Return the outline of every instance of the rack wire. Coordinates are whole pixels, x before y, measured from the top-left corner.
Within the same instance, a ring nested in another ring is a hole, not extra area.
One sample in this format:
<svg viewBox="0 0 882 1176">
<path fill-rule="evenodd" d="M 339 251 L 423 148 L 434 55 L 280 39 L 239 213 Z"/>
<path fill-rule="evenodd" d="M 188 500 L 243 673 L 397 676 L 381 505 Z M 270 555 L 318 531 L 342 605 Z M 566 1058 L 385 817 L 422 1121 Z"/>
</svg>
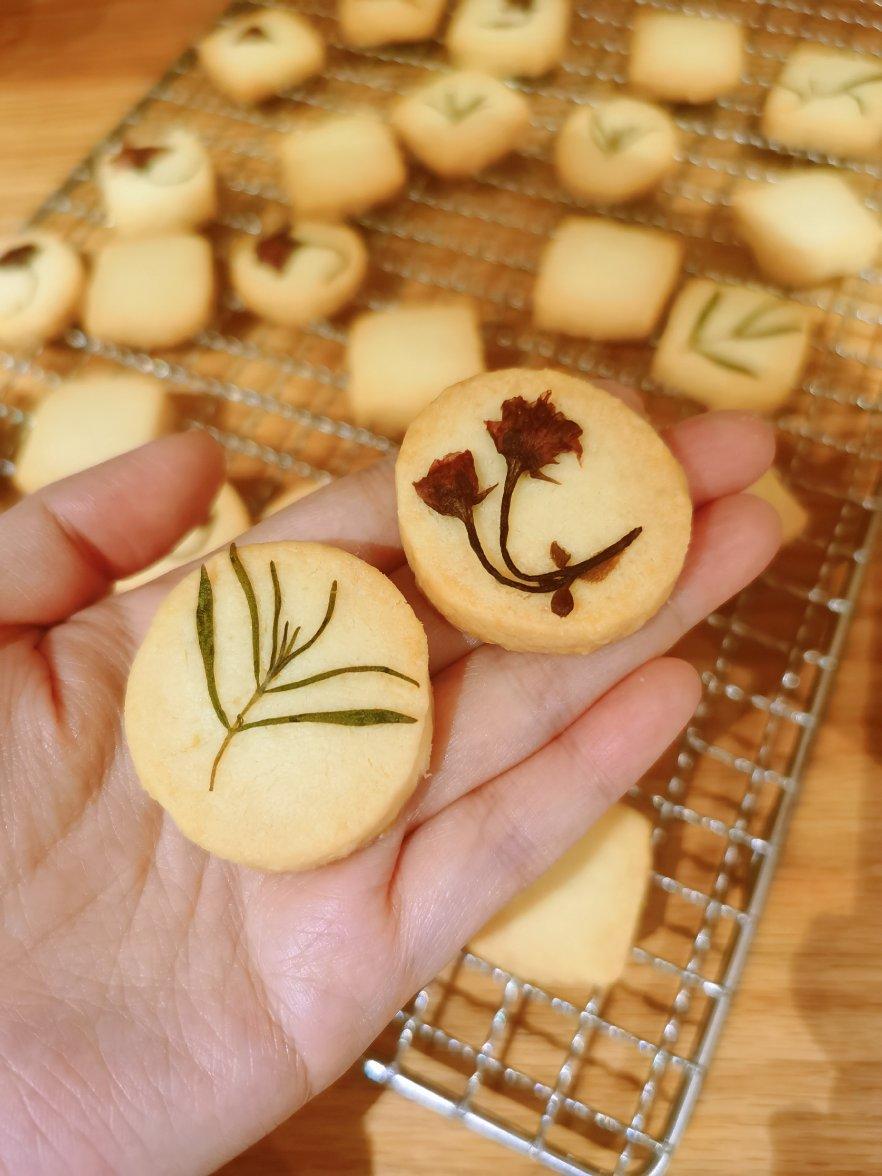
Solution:
<svg viewBox="0 0 882 1176">
<path fill-rule="evenodd" d="M 778 415 L 779 465 L 811 514 L 810 527 L 765 576 L 691 634 L 680 651 L 703 672 L 703 702 L 679 745 L 633 790 L 630 801 L 653 816 L 655 859 L 649 902 L 626 974 L 607 991 L 548 993 L 466 952 L 401 1012 L 364 1065 L 368 1077 L 562 1174 L 663 1173 L 685 1129 L 712 1057 L 754 934 L 833 680 L 878 523 L 880 458 L 878 431 L 882 374 L 882 276 L 876 269 L 797 297 L 815 308 L 817 320 L 810 366 L 802 385 Z M 651 345 L 607 345 L 536 332 L 525 313 L 541 244 L 562 214 L 577 207 L 556 184 L 547 147 L 569 106 L 594 101 L 624 83 L 630 22 L 641 5 L 733 16 L 748 30 L 748 65 L 738 91 L 709 108 L 676 110 L 682 141 L 678 168 L 655 197 L 606 215 L 683 234 L 687 272 L 763 286 L 733 234 L 726 207 L 736 180 L 774 178 L 792 167 L 822 161 L 842 167 L 871 207 L 882 208 L 882 165 L 779 150 L 757 132 L 757 114 L 781 63 L 797 43 L 810 40 L 882 57 L 880 5 L 789 0 L 728 0 L 690 5 L 654 0 L 588 0 L 576 6 L 569 57 L 549 79 L 518 84 L 534 105 L 530 139 L 518 154 L 474 180 L 445 184 L 415 169 L 402 200 L 362 217 L 374 270 L 356 310 L 442 290 L 471 294 L 481 305 L 489 366 L 553 364 L 589 376 L 616 378 L 644 390 L 652 420 L 665 426 L 695 407 L 655 386 L 648 375 Z M 29 408 L 45 389 L 74 372 L 113 365 L 151 373 L 177 390 L 182 423 L 207 430 L 228 448 L 230 473 L 257 510 L 282 481 L 326 481 L 393 451 L 392 442 L 348 422 L 343 370 L 346 325 L 322 323 L 295 334 L 255 320 L 225 294 L 213 324 L 184 349 L 150 354 L 119 348 L 71 329 L 64 342 L 27 357 L 0 353 L 0 474 L 10 474 Z M 383 105 L 445 62 L 438 42 L 363 53 L 339 43 L 330 0 L 291 4 L 314 19 L 331 46 L 325 76 L 253 112 L 229 104 L 213 90 L 187 52 L 44 204 L 34 218 L 90 252 L 106 233 L 92 177 L 94 159 L 129 130 L 183 122 L 202 134 L 222 176 L 222 211 L 212 238 L 222 258 L 233 233 L 257 233 L 285 206 L 274 165 L 277 136 L 317 111 Z"/>
</svg>

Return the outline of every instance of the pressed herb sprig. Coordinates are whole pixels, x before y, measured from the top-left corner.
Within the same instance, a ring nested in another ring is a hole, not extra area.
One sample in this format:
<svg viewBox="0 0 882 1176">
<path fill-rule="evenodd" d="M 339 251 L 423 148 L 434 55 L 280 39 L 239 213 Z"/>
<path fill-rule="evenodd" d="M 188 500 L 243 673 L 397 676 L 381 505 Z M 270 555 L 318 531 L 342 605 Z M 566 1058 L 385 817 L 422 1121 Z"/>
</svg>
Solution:
<svg viewBox="0 0 882 1176">
<path fill-rule="evenodd" d="M 195 618 L 197 636 L 211 705 L 226 733 L 212 764 L 208 791 L 213 791 L 219 766 L 232 740 L 248 730 L 284 724 L 315 723 L 348 726 L 369 726 L 417 722 L 416 718 L 390 709 L 351 709 L 303 712 L 245 720 L 265 695 L 294 691 L 341 675 L 371 673 L 388 675 L 418 687 L 415 679 L 389 667 L 380 665 L 353 665 L 334 668 L 293 681 L 278 683 L 277 679 L 296 659 L 319 642 L 333 619 L 338 592 L 337 580 L 332 583 L 324 617 L 311 637 L 298 646 L 300 625 L 291 630 L 290 621 L 282 621 L 283 596 L 275 560 L 269 564 L 273 593 L 273 619 L 271 649 L 265 668 L 263 664 L 259 607 L 252 581 L 234 543 L 227 554 L 246 602 L 249 618 L 254 690 L 249 699 L 232 720 L 220 700 L 215 673 L 216 656 L 213 588 L 205 566 L 201 567 Z"/>
<path fill-rule="evenodd" d="M 774 298 L 766 299 L 750 310 L 724 335 L 711 335 L 712 325 L 711 321 L 724 296 L 722 291 L 716 289 L 709 296 L 694 323 L 688 341 L 689 348 L 709 361 L 734 372 L 755 378 L 759 375 L 758 369 L 750 364 L 721 354 L 717 349 L 721 345 L 741 341 L 766 339 L 796 332 L 800 329 L 799 323 L 791 321 L 770 321 L 770 316 L 777 310 L 783 310 L 780 302 Z"/>
<path fill-rule="evenodd" d="M 875 71 L 858 76 L 831 87 L 826 87 L 813 76 L 808 77 L 805 88 L 779 83 L 782 88 L 792 93 L 805 105 L 817 99 L 845 96 L 853 100 L 862 114 L 867 114 L 866 105 L 859 89 L 866 85 L 882 82 L 882 72 Z"/>
<path fill-rule="evenodd" d="M 317 243 L 298 237 L 287 229 L 283 229 L 258 241 L 255 247 L 255 253 L 259 261 L 271 267 L 279 273 L 283 272 L 294 255 L 301 250 L 312 248 L 329 254 L 333 260 L 332 267 L 325 276 L 325 281 L 331 281 L 345 269 L 347 259 L 340 251 L 325 243 Z"/>
<path fill-rule="evenodd" d="M 606 127 L 596 112 L 590 121 L 590 131 L 592 139 L 603 153 L 612 155 L 622 152 L 650 132 L 648 128 L 634 125 L 626 125 L 615 128 Z"/>
<path fill-rule="evenodd" d="M 471 547 L 483 569 L 499 583 L 527 593 L 551 594 L 550 607 L 557 616 L 566 617 L 575 607 L 571 587 L 578 578 L 598 581 L 608 575 L 621 555 L 641 533 L 642 527 L 634 528 L 611 545 L 585 559 L 572 564 L 572 555 L 554 540 L 548 552 L 554 567 L 543 572 L 524 571 L 514 560 L 508 548 L 513 497 L 520 480 L 526 476 L 558 485 L 557 480 L 544 471 L 567 452 L 582 459 L 581 428 L 552 405 L 550 389 L 532 403 L 519 396 L 503 402 L 500 420 L 484 422 L 498 452 L 505 459 L 506 471 L 500 503 L 499 548 L 506 571 L 500 570 L 486 554 L 477 531 L 473 511 L 499 484 L 480 489 L 473 453 L 468 450 L 448 454 L 432 463 L 426 475 L 412 484 L 421 500 L 437 513 L 457 519 L 463 524 Z"/>
<path fill-rule="evenodd" d="M 448 119 L 452 124 L 458 124 L 482 107 L 486 102 L 486 95 L 475 95 L 469 96 L 457 94 L 453 88 L 444 91 L 432 99 L 427 100 L 427 104 Z"/>
</svg>

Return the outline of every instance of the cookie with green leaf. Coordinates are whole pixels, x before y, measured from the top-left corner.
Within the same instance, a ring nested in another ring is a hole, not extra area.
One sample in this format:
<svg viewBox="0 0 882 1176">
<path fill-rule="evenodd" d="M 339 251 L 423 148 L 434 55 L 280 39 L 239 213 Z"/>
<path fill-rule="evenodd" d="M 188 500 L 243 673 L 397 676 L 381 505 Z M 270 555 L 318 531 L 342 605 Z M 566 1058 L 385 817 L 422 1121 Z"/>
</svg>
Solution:
<svg viewBox="0 0 882 1176">
<path fill-rule="evenodd" d="M 509 369 L 476 376 L 443 392 L 408 428 L 395 466 L 398 513 L 402 543 L 421 590 L 438 610 L 461 630 L 513 650 L 583 654 L 632 633 L 654 614 L 667 599 L 681 570 L 690 537 L 692 510 L 683 470 L 650 424 L 614 396 L 586 382 L 554 370 Z"/>
<path fill-rule="evenodd" d="M 675 302 L 654 355 L 652 377 L 669 388 L 683 393 L 714 409 L 742 409 L 765 413 L 774 411 L 784 403 L 801 378 L 808 356 L 812 317 L 810 309 L 763 290 L 719 283 L 704 279 L 693 279 L 682 289 Z"/>
<path fill-rule="evenodd" d="M 225 549 L 180 582 L 163 601 L 133 662 L 126 695 L 124 728 L 140 783 L 189 839 L 220 857 L 266 870 L 303 870 L 344 856 L 375 838 L 391 824 L 426 770 L 433 729 L 425 631 L 396 586 L 376 569 L 342 550 L 316 543 L 282 542 Z"/>
</svg>

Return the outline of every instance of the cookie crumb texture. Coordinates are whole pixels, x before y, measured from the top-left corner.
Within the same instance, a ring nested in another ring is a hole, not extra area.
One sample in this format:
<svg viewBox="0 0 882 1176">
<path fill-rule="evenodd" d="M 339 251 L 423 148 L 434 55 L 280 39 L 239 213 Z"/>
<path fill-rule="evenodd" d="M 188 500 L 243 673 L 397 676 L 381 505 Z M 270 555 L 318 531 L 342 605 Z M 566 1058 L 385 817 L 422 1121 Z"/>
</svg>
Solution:
<svg viewBox="0 0 882 1176">
<path fill-rule="evenodd" d="M 325 46 L 321 37 L 307 20 L 296 13 L 269 8 L 250 10 L 227 22 L 204 38 L 197 48 L 200 63 L 215 87 L 234 101 L 243 104 L 258 103 L 281 91 L 298 85 L 322 71 L 325 63 Z"/>
<path fill-rule="evenodd" d="M 461 0 L 451 20 L 445 41 L 452 59 L 457 65 L 502 77 L 538 77 L 550 71 L 562 60 L 566 49 L 570 15 L 569 0 Z"/>
<path fill-rule="evenodd" d="M 163 806 L 187 838 L 220 857 L 262 870 L 303 870 L 343 857 L 375 838 L 390 825 L 426 770 L 432 731 L 427 644 L 422 627 L 398 589 L 375 568 L 338 549 L 315 543 L 279 542 L 222 550 L 174 588 L 160 607 L 132 666 L 125 703 L 125 729 L 136 771 L 146 791 Z"/>
<path fill-rule="evenodd" d="M 0 346 L 14 348 L 33 348 L 59 334 L 72 322 L 84 286 L 85 274 L 79 255 L 64 241 L 50 233 L 39 231 L 29 231 L 0 238 Z"/>
<path fill-rule="evenodd" d="M 395 467 L 399 522 L 404 549 L 423 593 L 459 629 L 512 650 L 583 654 L 631 634 L 655 614 L 670 595 L 683 564 L 690 537 L 692 511 L 684 473 L 654 428 L 617 398 L 585 382 L 559 372 L 512 369 L 477 376 L 443 392 L 409 427 Z"/>
<path fill-rule="evenodd" d="M 628 67 L 630 84 L 644 93 L 665 101 L 693 104 L 707 103 L 732 91 L 740 83 L 744 58 L 744 31 L 739 24 L 718 18 L 676 13 L 643 11 L 635 20 L 631 42 Z"/>
<path fill-rule="evenodd" d="M 346 44 L 359 48 L 375 47 L 384 44 L 407 43 L 428 39 L 437 31 L 445 6 L 445 0 L 340 0 L 338 18 L 343 39 Z"/>
</svg>

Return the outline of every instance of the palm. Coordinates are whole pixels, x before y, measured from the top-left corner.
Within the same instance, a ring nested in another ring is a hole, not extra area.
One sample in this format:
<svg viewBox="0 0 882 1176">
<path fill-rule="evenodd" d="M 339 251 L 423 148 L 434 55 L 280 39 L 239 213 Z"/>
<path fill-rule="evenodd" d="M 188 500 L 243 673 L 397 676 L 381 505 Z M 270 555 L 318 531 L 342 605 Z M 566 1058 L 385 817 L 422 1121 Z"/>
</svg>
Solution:
<svg viewBox="0 0 882 1176">
<path fill-rule="evenodd" d="M 775 547 L 774 523 L 749 499 L 708 501 L 740 489 L 760 473 L 769 453 L 766 435 L 753 424 L 707 420 L 670 438 L 688 469 L 698 503 L 694 548 L 675 603 L 634 637 L 588 658 L 516 657 L 488 647 L 473 649 L 418 598 L 397 547 L 388 476 L 372 473 L 355 485 L 341 484 L 260 527 L 254 539 L 293 536 L 337 541 L 381 565 L 412 599 L 429 631 L 438 730 L 431 774 L 390 834 L 343 862 L 302 875 L 266 875 L 214 859 L 188 842 L 138 787 L 121 733 L 121 710 L 129 664 L 164 587 L 158 585 L 75 610 L 99 594 L 104 573 L 123 574 L 147 563 L 199 517 L 215 486 L 217 459 L 197 438 L 175 438 L 44 492 L 0 519 L 4 551 L 25 549 L 19 581 L 0 589 L 0 787 L 4 835 L 0 978 L 0 1100 L 14 1109 L 0 1129 L 0 1158 L 15 1170 L 37 1151 L 49 1169 L 189 1170 L 210 1168 L 243 1148 L 342 1072 L 407 996 L 430 977 L 507 897 L 541 871 L 657 756 L 687 718 L 695 699 L 694 675 L 675 661 L 651 662 L 687 628 L 759 570 Z M 177 487 L 159 476 L 173 447 Z M 152 502 L 143 493 L 145 469 L 158 488 Z M 100 501 L 114 482 L 113 515 Z"/>
</svg>

